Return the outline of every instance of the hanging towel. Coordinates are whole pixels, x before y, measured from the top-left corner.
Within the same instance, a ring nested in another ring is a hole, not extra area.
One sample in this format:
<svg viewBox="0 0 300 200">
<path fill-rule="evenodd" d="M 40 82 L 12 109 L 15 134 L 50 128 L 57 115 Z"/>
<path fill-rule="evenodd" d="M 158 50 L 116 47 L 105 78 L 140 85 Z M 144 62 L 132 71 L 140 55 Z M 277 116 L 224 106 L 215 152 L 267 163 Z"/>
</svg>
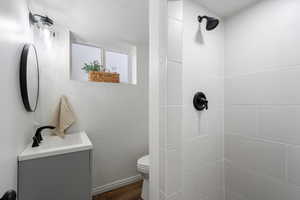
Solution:
<svg viewBox="0 0 300 200">
<path fill-rule="evenodd" d="M 67 129 L 76 121 L 74 113 L 71 106 L 68 101 L 67 97 L 63 96 L 60 99 L 60 101 L 54 113 L 53 118 L 51 124 L 52 125 L 57 128 L 54 130 L 54 134 L 55 134 L 61 137 L 64 137 L 66 129 Z"/>
</svg>

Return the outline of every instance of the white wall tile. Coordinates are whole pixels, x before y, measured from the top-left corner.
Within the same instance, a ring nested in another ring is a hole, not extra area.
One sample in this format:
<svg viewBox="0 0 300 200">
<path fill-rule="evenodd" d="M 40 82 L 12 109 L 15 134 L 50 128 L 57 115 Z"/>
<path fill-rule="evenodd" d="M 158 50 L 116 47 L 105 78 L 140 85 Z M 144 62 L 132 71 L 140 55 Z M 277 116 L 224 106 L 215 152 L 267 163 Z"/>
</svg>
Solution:
<svg viewBox="0 0 300 200">
<path fill-rule="evenodd" d="M 182 64 L 170 61 L 168 61 L 167 72 L 167 104 L 170 105 L 182 105 Z"/>
<path fill-rule="evenodd" d="M 284 183 L 270 177 L 261 175 L 239 168 L 234 167 L 227 163 L 225 166 L 225 178 L 226 192 L 228 193 L 232 192 L 238 194 L 246 199 L 251 200 L 281 200 L 286 199 L 287 195 L 285 185 Z"/>
<path fill-rule="evenodd" d="M 183 49 L 185 68 L 187 72 L 194 73 L 193 76 L 200 76 L 204 74 L 206 75 L 223 77 L 224 68 L 224 29 L 222 21 L 217 28 L 212 31 L 205 31 L 205 23 L 199 24 L 197 17 L 200 15 L 205 15 L 219 17 L 214 14 L 210 12 L 198 2 L 193 0 L 188 0 L 183 3 L 184 8 L 183 33 L 183 38 L 184 42 Z"/>
<path fill-rule="evenodd" d="M 229 105 L 247 105 L 257 104 L 259 101 L 258 91 L 256 91 L 261 89 L 256 87 L 256 80 L 254 80 L 254 78 L 250 76 L 236 76 L 238 77 L 229 78 L 225 78 L 225 95 L 224 93 L 225 98 L 225 102 L 226 106 Z"/>
<path fill-rule="evenodd" d="M 165 196 L 164 192 L 160 191 L 160 193 L 159 200 L 165 200 L 166 199 Z"/>
<path fill-rule="evenodd" d="M 192 138 L 204 135 L 216 135 L 221 136 L 223 133 L 224 126 L 223 125 L 223 113 L 224 113 L 222 108 L 210 106 L 209 110 L 205 110 L 200 112 L 196 110 L 193 106 L 194 105 L 185 105 L 183 111 L 183 134 L 182 134 L 185 139 Z"/>
<path fill-rule="evenodd" d="M 222 162 L 218 162 L 216 163 L 206 164 L 199 166 L 198 170 L 192 171 L 184 171 L 183 174 L 183 186 L 184 194 L 183 192 L 184 199 L 195 200 L 201 199 L 206 200 L 212 200 L 216 199 L 218 200 L 222 200 L 223 196 L 223 181 L 222 176 L 223 178 L 223 173 Z"/>
<path fill-rule="evenodd" d="M 163 196 L 160 196 L 165 198 L 166 186 L 166 157 L 167 157 L 165 148 L 161 148 L 159 154 L 160 152 L 159 159 L 160 160 L 159 167 L 159 171 L 160 169 L 159 173 L 160 177 L 159 176 L 160 191 L 162 195 Z"/>
<path fill-rule="evenodd" d="M 283 182 L 280 181 L 267 176 L 260 176 L 255 173 L 243 170 L 235 167 L 227 163 L 225 166 L 225 172 L 226 176 L 225 180 L 226 190 L 226 200 L 251 200 L 255 199 L 262 200 L 260 199 L 267 200 L 298 200 L 300 195 L 300 187 Z"/>
<path fill-rule="evenodd" d="M 259 130 L 258 137 L 264 138 L 270 140 L 291 144 L 300 144 L 300 134 L 299 136 L 300 129 L 300 125 L 299 121 L 300 117 L 300 106 L 262 106 L 258 112 L 258 124 Z"/>
<path fill-rule="evenodd" d="M 300 90 L 294 90 L 295 87 L 300 84 L 300 68 L 296 67 L 285 70 L 280 70 L 268 71 L 230 78 L 226 78 L 225 83 L 226 92 L 225 94 L 227 102 L 234 104 L 265 104 L 263 105 L 278 104 L 286 105 L 293 104 L 300 104 Z"/>
<path fill-rule="evenodd" d="M 167 130 L 167 108 L 165 106 L 161 106 L 159 112 L 160 112 L 159 115 L 160 118 L 159 123 L 159 127 L 160 143 L 160 148 L 166 148 L 166 144 Z"/>
<path fill-rule="evenodd" d="M 168 16 L 174 18 L 178 20 L 182 20 L 183 14 L 183 1 L 181 0 L 168 0 Z"/>
<path fill-rule="evenodd" d="M 181 162 L 180 158 L 181 156 L 180 151 L 176 150 L 167 150 L 166 155 L 166 179 L 165 177 L 166 183 L 166 189 L 165 193 L 167 197 L 179 192 L 180 191 L 181 183 Z"/>
<path fill-rule="evenodd" d="M 208 112 L 200 112 L 196 110 L 193 106 L 194 105 L 185 105 L 183 109 L 183 137 L 186 138 L 192 138 L 207 134 L 208 132 Z"/>
<path fill-rule="evenodd" d="M 223 159 L 223 146 L 222 144 L 223 140 L 221 136 L 219 135 L 204 135 L 206 136 L 202 136 L 192 139 L 186 140 L 184 143 L 183 159 L 184 163 L 184 170 L 187 171 L 197 171 L 202 164 L 203 166 L 203 163 L 213 163 L 219 161 Z"/>
<path fill-rule="evenodd" d="M 284 180 L 285 178 L 286 149 L 285 145 L 276 143 L 272 143 L 251 139 L 236 135 L 231 135 L 227 134 L 225 137 L 225 159 L 228 160 L 236 166 L 242 169 L 250 170 L 255 171 L 259 174 L 263 174 L 275 177 Z"/>
<path fill-rule="evenodd" d="M 218 107 L 220 106 L 213 107 L 211 104 L 208 111 L 207 109 L 208 119 L 207 125 L 208 124 L 207 130 L 207 134 L 212 135 L 217 135 L 222 136 L 224 132 L 223 120 L 224 118 L 224 111 L 222 106 Z"/>
<path fill-rule="evenodd" d="M 247 136 L 253 136 L 257 135 L 257 110 L 256 106 L 233 106 L 227 107 L 226 105 L 225 112 L 225 116 L 224 121 L 225 119 L 225 133 L 232 133 L 239 134 Z"/>
<path fill-rule="evenodd" d="M 285 199 L 290 200 L 298 200 L 300 196 L 300 187 L 294 185 L 288 184 L 286 184 L 285 187 Z"/>
<path fill-rule="evenodd" d="M 288 70 L 280 70 L 261 73 L 258 74 L 255 79 L 255 85 L 257 89 L 258 95 L 259 104 L 300 104 L 300 92 L 294 89 L 300 82 L 299 78 L 300 72 L 300 68 L 296 67 Z"/>
<path fill-rule="evenodd" d="M 229 200 L 248 200 L 246 198 L 239 194 L 229 191 L 227 191 L 226 194 L 226 198 L 224 199 Z"/>
<path fill-rule="evenodd" d="M 182 107 L 168 107 L 167 110 L 167 138 L 166 136 L 167 147 L 173 149 L 179 149 L 180 147 L 181 138 L 182 126 Z"/>
<path fill-rule="evenodd" d="M 168 60 L 176 61 L 178 62 L 182 62 L 182 22 L 174 19 L 169 18 L 168 21 Z"/>
<path fill-rule="evenodd" d="M 183 95 L 183 101 L 185 105 L 191 104 L 194 96 L 197 92 L 201 91 L 205 93 L 206 97 L 209 99 L 209 103 L 210 107 L 220 106 L 223 105 L 224 101 L 223 93 L 224 93 L 224 79 L 217 76 L 210 76 L 206 74 L 201 73 L 201 68 L 198 66 L 193 69 L 188 69 L 186 68 L 186 64 L 184 62 L 183 75 L 183 89 L 184 87 Z"/>
<path fill-rule="evenodd" d="M 167 59 L 161 58 L 160 62 L 159 75 L 159 89 L 160 101 L 160 105 L 163 106 L 167 105 Z"/>
<path fill-rule="evenodd" d="M 182 200 L 182 195 L 179 191 L 178 193 L 174 193 L 176 194 L 170 196 L 165 199 L 167 200 Z"/>
<path fill-rule="evenodd" d="M 262 1 L 258 4 L 235 16 L 229 17 L 225 24 L 225 38 L 226 46 L 225 50 L 226 62 L 226 74 L 246 73 L 256 71 L 260 71 L 276 67 L 286 67 L 300 64 L 300 58 L 298 53 L 300 50 L 300 42 L 298 38 L 300 30 L 299 26 L 297 26 L 300 15 L 299 13 L 300 5 L 298 1 L 292 0 L 277 0 L 275 1 Z"/>
<path fill-rule="evenodd" d="M 300 147 L 298 146 L 290 146 L 288 149 L 288 160 L 287 164 L 288 170 L 287 168 L 288 176 L 288 181 L 293 184 L 295 184 L 298 186 L 300 186 L 300 175 L 299 171 L 300 167 Z"/>
</svg>

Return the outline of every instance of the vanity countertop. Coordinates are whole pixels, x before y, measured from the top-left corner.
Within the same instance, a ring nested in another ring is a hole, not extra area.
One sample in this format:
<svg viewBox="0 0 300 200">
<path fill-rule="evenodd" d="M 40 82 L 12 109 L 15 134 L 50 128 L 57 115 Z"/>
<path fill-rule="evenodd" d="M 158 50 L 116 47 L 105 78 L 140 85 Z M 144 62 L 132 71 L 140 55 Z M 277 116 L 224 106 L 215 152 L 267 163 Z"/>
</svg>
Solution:
<svg viewBox="0 0 300 200">
<path fill-rule="evenodd" d="M 64 138 L 62 138 L 58 136 L 47 135 L 43 136 L 43 140 L 39 147 L 32 148 L 32 144 L 29 144 L 25 150 L 18 156 L 18 161 L 22 161 L 40 158 L 69 153 L 81 151 L 90 150 L 94 147 L 93 146 L 90 140 L 87 135 L 84 131 L 80 132 L 71 134 L 67 134 Z"/>
</svg>

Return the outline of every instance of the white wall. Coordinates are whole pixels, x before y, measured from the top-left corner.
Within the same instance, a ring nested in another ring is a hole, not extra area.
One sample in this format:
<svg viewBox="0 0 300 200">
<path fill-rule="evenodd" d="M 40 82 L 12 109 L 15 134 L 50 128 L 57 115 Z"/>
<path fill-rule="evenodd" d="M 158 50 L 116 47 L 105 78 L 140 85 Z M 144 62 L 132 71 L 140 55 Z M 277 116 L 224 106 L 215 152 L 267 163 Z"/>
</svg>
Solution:
<svg viewBox="0 0 300 200">
<path fill-rule="evenodd" d="M 1 84 L 2 97 L 0 101 L 1 111 L 0 120 L 2 127 L 2 136 L 0 144 L 0 195 L 9 189 L 16 189 L 17 179 L 17 155 L 31 141 L 31 137 L 34 133 L 37 124 L 42 125 L 48 124 L 60 95 L 65 94 L 73 105 L 78 119 L 77 123 L 70 131 L 86 130 L 93 142 L 95 151 L 94 158 L 94 188 L 101 191 L 103 185 L 122 179 L 139 175 L 135 168 L 137 159 L 148 153 L 148 45 L 138 45 L 137 52 L 137 67 L 138 85 L 123 85 L 83 83 L 69 80 L 69 33 L 63 28 L 57 27 L 57 35 L 54 39 L 44 31 L 34 31 L 34 36 L 29 26 L 28 15 L 28 8 L 24 0 L 0 1 L 0 29 L 1 33 L 0 42 L 0 58 L 2 65 L 2 76 L 0 80 Z M 40 66 L 40 100 L 36 114 L 30 114 L 25 111 L 21 99 L 19 85 L 19 63 L 21 53 L 24 43 L 33 42 L 33 38 L 38 51 Z"/>
<path fill-rule="evenodd" d="M 0 198 L 7 189 L 16 189 L 17 185 L 17 156 L 19 152 L 23 150 L 26 144 L 30 141 L 31 137 L 34 133 L 33 124 L 34 115 L 26 112 L 21 99 L 19 84 L 19 63 L 22 50 L 24 43 L 30 42 L 32 39 L 32 34 L 29 28 L 28 13 L 27 6 L 24 0 L 11 0 L 9 1 L 0 1 L 0 53 L 1 70 L 0 87 L 1 94 L 0 103 L 1 112 L 0 117 L 1 130 L 0 155 Z"/>
<path fill-rule="evenodd" d="M 183 199 L 196 200 L 202 199 L 209 200 L 219 200 L 224 199 L 223 168 L 223 99 L 224 49 L 224 32 L 223 21 L 221 20 L 219 25 L 214 31 L 206 31 L 205 27 L 206 23 L 202 23 L 199 28 L 198 15 L 206 15 L 220 18 L 193 0 L 184 0 L 183 3 L 183 135 L 182 139 L 183 147 Z M 204 92 L 208 100 L 208 109 L 200 112 L 195 110 L 192 103 L 195 93 L 200 91 Z"/>
<path fill-rule="evenodd" d="M 148 66 L 148 47 L 145 45 L 138 46 L 137 55 L 138 85 L 94 83 L 69 80 L 69 32 L 64 28 L 56 27 L 57 37 L 47 40 L 44 35 L 37 33 L 35 38 L 40 59 L 41 71 L 41 85 L 40 124 L 47 124 L 59 99 L 60 95 L 66 95 L 72 105 L 77 116 L 77 122 L 69 131 L 87 130 L 86 131 L 94 146 L 94 163 L 93 186 L 95 191 L 102 192 L 103 186 L 112 182 L 138 175 L 139 174 L 136 170 L 136 163 L 137 159 L 148 153 L 148 78 L 147 74 Z"/>
<path fill-rule="evenodd" d="M 231 17 L 226 20 L 225 49 L 226 61 L 225 72 L 226 76 L 225 83 L 225 125 L 226 193 L 228 200 L 251 200 L 255 199 L 274 200 L 293 200 L 299 199 L 300 193 L 300 148 L 299 122 L 300 116 L 300 95 L 299 90 L 300 78 L 300 42 L 299 37 L 300 33 L 299 18 L 300 1 L 295 0 L 266 0 Z"/>
</svg>

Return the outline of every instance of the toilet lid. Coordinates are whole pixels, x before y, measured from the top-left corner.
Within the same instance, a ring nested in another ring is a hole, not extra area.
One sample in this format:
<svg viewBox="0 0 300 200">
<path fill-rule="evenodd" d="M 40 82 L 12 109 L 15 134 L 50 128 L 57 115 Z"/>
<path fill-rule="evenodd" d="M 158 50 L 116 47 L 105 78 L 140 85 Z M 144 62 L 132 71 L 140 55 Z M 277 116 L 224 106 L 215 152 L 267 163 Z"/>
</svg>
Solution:
<svg viewBox="0 0 300 200">
<path fill-rule="evenodd" d="M 143 157 L 139 159 L 138 158 L 137 165 L 138 169 L 144 172 L 147 171 L 145 172 L 149 172 L 149 166 L 150 164 L 149 155 L 147 155 Z"/>
</svg>

